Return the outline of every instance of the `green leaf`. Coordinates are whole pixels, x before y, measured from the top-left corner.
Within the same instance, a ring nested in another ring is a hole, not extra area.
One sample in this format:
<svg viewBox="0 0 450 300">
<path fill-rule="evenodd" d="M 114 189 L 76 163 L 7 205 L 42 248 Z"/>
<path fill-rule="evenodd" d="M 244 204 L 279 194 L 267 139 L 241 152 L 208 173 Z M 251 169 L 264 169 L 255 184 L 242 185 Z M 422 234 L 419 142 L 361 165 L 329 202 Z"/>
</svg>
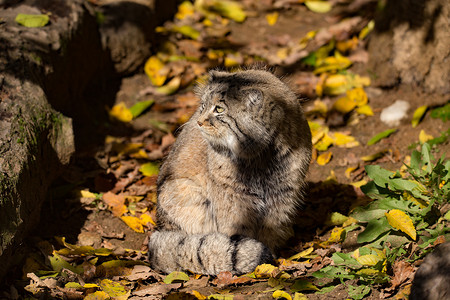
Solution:
<svg viewBox="0 0 450 300">
<path fill-rule="evenodd" d="M 82 288 L 82 287 L 79 283 L 75 282 L 67 282 L 64 287 L 67 288 Z"/>
<path fill-rule="evenodd" d="M 319 289 L 313 284 L 310 281 L 306 280 L 296 280 L 292 286 L 290 288 L 293 293 L 297 292 L 306 291 L 318 291 Z"/>
<path fill-rule="evenodd" d="M 75 273 L 79 274 L 83 273 L 83 267 L 81 266 L 75 267 L 66 261 L 60 256 L 55 253 L 51 256 L 49 256 L 50 263 L 54 271 L 60 272 L 64 269 L 67 269 Z"/>
<path fill-rule="evenodd" d="M 397 129 L 389 129 L 380 133 L 379 133 L 370 139 L 367 143 L 369 146 L 374 144 L 380 141 L 381 139 L 389 137 L 392 133 L 396 132 Z"/>
<path fill-rule="evenodd" d="M 388 232 L 390 229 L 389 225 L 385 216 L 384 218 L 370 220 L 367 225 L 365 230 L 358 235 L 357 240 L 358 243 L 364 243 L 371 242 L 378 238 L 379 237 L 384 233 Z M 377 210 L 380 211 L 382 210 Z"/>
<path fill-rule="evenodd" d="M 45 14 L 34 15 L 28 14 L 23 14 L 19 13 L 16 17 L 15 20 L 17 23 L 23 26 L 32 28 L 41 27 L 45 26 L 49 21 L 49 16 Z"/>
<path fill-rule="evenodd" d="M 332 8 L 332 4 L 326 1 L 305 1 L 304 3 L 307 8 L 312 11 L 318 13 L 325 13 L 329 12 Z"/>
<path fill-rule="evenodd" d="M 186 273 L 178 271 L 175 271 L 166 276 L 166 277 L 163 281 L 164 283 L 169 284 L 173 283 L 174 282 L 182 282 L 187 281 L 189 280 L 189 276 Z"/>
<path fill-rule="evenodd" d="M 376 219 L 383 217 L 386 211 L 387 210 L 374 208 L 370 206 L 365 206 L 367 207 L 357 207 L 355 208 L 350 216 L 354 218 L 360 222 L 369 222 Z"/>
<path fill-rule="evenodd" d="M 200 34 L 200 32 L 192 27 L 187 25 L 182 25 L 184 26 L 174 26 L 172 29 L 172 31 L 180 33 L 187 37 L 192 38 L 190 39 L 196 40 L 199 38 Z"/>
<path fill-rule="evenodd" d="M 142 165 L 141 166 L 139 170 L 144 176 L 148 176 L 149 177 L 153 176 L 158 175 L 159 171 L 159 165 L 153 162 L 149 162 Z"/>
<path fill-rule="evenodd" d="M 154 101 L 155 100 L 146 100 L 148 101 L 143 101 L 135 103 L 129 110 L 131 111 L 133 118 L 135 118 L 139 116 L 151 106 L 153 105 Z"/>
<path fill-rule="evenodd" d="M 336 265 L 343 265 L 347 266 L 351 268 L 355 268 L 356 269 L 362 267 L 362 265 L 354 258 L 349 254 L 336 252 L 337 253 L 333 253 L 332 257 L 331 257 Z"/>
<path fill-rule="evenodd" d="M 347 285 L 347 291 L 350 298 L 357 300 L 363 299 L 366 295 L 370 293 L 371 289 L 369 286 L 365 285 L 357 286 Z"/>
<path fill-rule="evenodd" d="M 447 103 L 446 105 L 436 108 L 431 111 L 431 117 L 437 119 L 435 118 L 439 118 L 444 122 L 450 120 L 450 103 Z"/>
</svg>

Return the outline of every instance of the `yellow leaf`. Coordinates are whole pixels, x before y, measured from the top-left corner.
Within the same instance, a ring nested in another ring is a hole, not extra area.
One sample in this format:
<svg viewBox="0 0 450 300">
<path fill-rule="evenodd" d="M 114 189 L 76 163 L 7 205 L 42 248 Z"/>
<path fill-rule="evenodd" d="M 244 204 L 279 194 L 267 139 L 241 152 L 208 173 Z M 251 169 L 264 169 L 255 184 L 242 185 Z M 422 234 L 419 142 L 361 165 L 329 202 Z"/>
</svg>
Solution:
<svg viewBox="0 0 450 300">
<path fill-rule="evenodd" d="M 351 101 L 355 103 L 356 106 L 359 106 L 366 105 L 368 101 L 368 98 L 363 88 L 359 87 L 354 88 L 354 89 L 347 91 L 347 96 Z"/>
<path fill-rule="evenodd" d="M 318 164 L 323 166 L 324 165 L 325 165 L 330 161 L 332 156 L 332 152 L 330 151 L 323 153 L 318 156 L 317 161 Z"/>
<path fill-rule="evenodd" d="M 344 96 L 346 97 L 339 98 L 333 105 L 333 109 L 334 109 L 344 114 L 348 113 L 356 107 L 356 103 L 351 100 L 348 96 Z"/>
<path fill-rule="evenodd" d="M 304 257 L 310 254 L 314 251 L 314 247 L 311 247 L 307 249 L 288 258 L 287 260 L 296 260 Z"/>
<path fill-rule="evenodd" d="M 356 260 L 360 263 L 365 266 L 373 266 L 377 264 L 381 259 L 377 256 L 373 254 L 369 254 L 367 255 L 363 255 L 356 258 Z"/>
<path fill-rule="evenodd" d="M 314 38 L 317 32 L 318 31 L 310 31 L 299 41 L 300 49 L 302 49 L 306 48 L 309 42 L 310 41 Z"/>
<path fill-rule="evenodd" d="M 350 179 L 351 173 L 356 170 L 359 166 L 360 165 L 355 165 L 357 166 L 352 166 L 347 168 L 345 172 L 345 176 Z"/>
<path fill-rule="evenodd" d="M 360 187 L 368 183 L 367 182 L 367 181 L 363 179 L 364 180 L 362 180 L 355 182 L 351 183 L 352 186 L 356 187 Z"/>
<path fill-rule="evenodd" d="M 375 25 L 375 24 L 374 20 L 371 20 L 361 31 L 359 34 L 358 38 L 362 40 L 363 39 L 374 29 Z"/>
<path fill-rule="evenodd" d="M 195 290 L 192 290 L 190 293 L 194 295 L 198 300 L 204 300 L 208 298 L 199 292 Z"/>
<path fill-rule="evenodd" d="M 390 225 L 396 229 L 400 230 L 402 231 L 408 235 L 414 240 L 416 240 L 416 232 L 415 228 L 411 219 L 407 214 L 402 211 L 397 209 L 394 209 L 385 214 Z"/>
<path fill-rule="evenodd" d="M 106 292 L 102 291 L 96 291 L 96 292 L 88 294 L 88 295 L 84 297 L 84 300 L 105 300 L 110 299 L 110 297 Z"/>
<path fill-rule="evenodd" d="M 101 289 L 105 292 L 112 298 L 116 300 L 126 300 L 130 294 L 131 292 L 126 290 L 124 286 L 118 282 L 113 281 L 109 279 L 103 279 L 100 283 L 100 285 Z"/>
<path fill-rule="evenodd" d="M 322 247 L 327 247 L 328 245 L 341 242 L 345 236 L 345 229 L 342 227 L 336 227 L 332 229 L 331 234 L 328 240 L 319 244 Z"/>
<path fill-rule="evenodd" d="M 357 48 L 359 41 L 357 37 L 355 35 L 353 38 L 348 40 L 342 41 L 338 41 L 336 44 L 336 48 L 342 53 L 344 53 L 350 50 L 354 50 Z"/>
<path fill-rule="evenodd" d="M 282 60 L 286 59 L 288 57 L 290 49 L 286 47 L 283 47 L 278 49 L 276 54 L 278 58 L 280 58 Z"/>
<path fill-rule="evenodd" d="M 206 1 L 196 0 L 194 4 L 196 8 L 200 11 L 205 14 L 218 14 L 226 18 L 231 19 L 237 22 L 243 22 L 246 18 L 246 14 L 242 8 L 241 4 L 235 1 L 225 0 L 214 0 Z"/>
<path fill-rule="evenodd" d="M 90 192 L 87 190 L 80 190 L 79 193 L 80 197 L 87 198 L 96 198 L 96 195 L 95 194 Z"/>
<path fill-rule="evenodd" d="M 374 275 L 380 272 L 374 269 L 362 269 L 358 271 L 357 270 L 357 274 L 368 275 Z"/>
<path fill-rule="evenodd" d="M 200 32 L 192 27 L 188 25 L 183 25 L 181 26 L 173 26 L 171 29 L 171 31 L 181 33 L 181 34 L 194 40 L 196 40 L 199 38 L 200 34 Z"/>
<path fill-rule="evenodd" d="M 325 182 L 337 182 L 337 178 L 335 174 L 334 170 L 331 170 L 329 175 L 326 179 Z"/>
<path fill-rule="evenodd" d="M 318 123 L 312 121 L 308 121 L 309 126 L 311 131 L 312 139 L 312 143 L 315 144 L 323 137 L 326 132 L 328 132 L 328 127 L 321 125 Z"/>
<path fill-rule="evenodd" d="M 413 117 L 411 123 L 413 128 L 415 128 L 420 122 L 422 118 L 427 110 L 428 106 L 427 105 L 423 105 L 416 109 L 413 115 Z"/>
<path fill-rule="evenodd" d="M 120 218 L 132 229 L 136 232 L 140 233 L 144 233 L 143 225 L 142 224 L 140 219 L 136 217 L 130 216 L 121 216 Z"/>
<path fill-rule="evenodd" d="M 83 285 L 83 288 L 100 288 L 100 286 L 96 284 L 91 283 L 87 283 Z"/>
<path fill-rule="evenodd" d="M 151 223 L 151 224 L 156 226 L 156 224 L 153 220 L 151 216 L 148 214 L 142 214 L 140 217 L 140 222 L 144 225 L 148 224 L 146 223 Z"/>
<path fill-rule="evenodd" d="M 255 277 L 258 278 L 267 278 L 271 277 L 272 273 L 277 272 L 279 269 L 276 267 L 270 264 L 262 264 L 258 266 L 257 266 L 254 272 Z"/>
<path fill-rule="evenodd" d="M 193 4 L 189 1 L 184 1 L 178 6 L 178 10 L 175 16 L 176 18 L 181 20 L 185 18 L 194 14 L 194 8 Z"/>
<path fill-rule="evenodd" d="M 320 76 L 315 88 L 316 93 L 318 97 L 321 97 L 323 94 L 324 87 L 326 80 L 328 77 L 329 76 L 325 73 L 322 73 Z"/>
<path fill-rule="evenodd" d="M 164 65 L 157 56 L 151 56 L 147 61 L 145 64 L 144 69 L 145 72 L 150 79 L 153 85 L 158 86 L 162 86 L 166 80 L 169 71 L 168 68 L 164 68 Z"/>
<path fill-rule="evenodd" d="M 355 147 L 359 145 L 359 143 L 354 137 L 343 133 L 338 132 L 334 132 L 336 133 L 333 133 L 331 137 L 332 137 L 336 146 L 341 147 L 350 148 Z"/>
<path fill-rule="evenodd" d="M 323 84 L 323 92 L 324 94 L 333 95 L 338 95 L 344 93 L 349 87 L 349 83 L 346 76 L 341 74 L 337 74 L 333 75 L 327 76 Z M 317 86 L 316 88 L 316 94 L 317 92 Z"/>
<path fill-rule="evenodd" d="M 138 159 L 148 159 L 149 157 L 146 151 L 142 149 L 139 149 L 137 152 L 130 154 L 130 157 Z"/>
<path fill-rule="evenodd" d="M 322 101 L 320 99 L 316 99 L 313 103 L 313 107 L 309 109 L 308 109 L 307 113 L 310 114 L 318 114 L 324 117 L 325 117 L 328 111 L 327 105 Z"/>
<path fill-rule="evenodd" d="M 275 291 L 272 295 L 272 297 L 275 299 L 279 299 L 279 298 L 288 300 L 292 300 L 292 298 L 287 292 L 280 290 Z"/>
<path fill-rule="evenodd" d="M 323 133 L 323 137 L 316 143 L 315 143 L 314 147 L 319 151 L 325 151 L 334 143 L 334 139 L 330 137 L 327 133 Z"/>
<path fill-rule="evenodd" d="M 384 156 L 388 151 L 387 149 L 380 151 L 373 154 L 361 157 L 361 161 L 362 160 L 366 162 L 370 162 L 380 158 Z"/>
<path fill-rule="evenodd" d="M 153 176 L 158 175 L 159 171 L 159 165 L 153 162 L 149 162 L 144 164 L 139 168 L 139 171 L 145 176 L 149 177 Z"/>
<path fill-rule="evenodd" d="M 292 300 L 308 300 L 307 296 L 302 293 L 295 293 L 294 295 L 294 299 Z"/>
<path fill-rule="evenodd" d="M 109 112 L 110 117 L 122 122 L 130 122 L 133 118 L 131 111 L 127 108 L 124 102 L 120 102 L 112 107 L 112 108 Z"/>
<path fill-rule="evenodd" d="M 156 90 L 157 93 L 165 95 L 171 95 L 175 93 L 179 88 L 181 83 L 181 77 L 175 77 L 169 81 L 166 85 L 158 87 Z"/>
<path fill-rule="evenodd" d="M 372 108 L 371 109 L 370 105 L 366 104 L 367 105 L 363 105 L 357 108 L 356 107 L 356 112 L 363 115 L 372 116 L 374 115 Z"/>
<path fill-rule="evenodd" d="M 343 227 L 347 227 L 357 222 L 358 222 L 355 218 L 351 217 L 349 217 L 342 225 Z"/>
<path fill-rule="evenodd" d="M 428 141 L 434 138 L 433 136 L 428 134 L 422 129 L 419 134 L 419 140 L 421 144 L 423 144 Z"/>
<path fill-rule="evenodd" d="M 243 58 L 238 52 L 231 54 L 227 54 L 224 61 L 224 65 L 228 68 L 237 66 L 242 64 L 243 62 Z"/>
<path fill-rule="evenodd" d="M 266 19 L 269 25 L 272 26 L 276 23 L 278 18 L 279 14 L 278 12 L 274 12 L 266 15 Z"/>
<path fill-rule="evenodd" d="M 352 63 L 348 58 L 341 55 L 337 55 L 333 56 L 327 57 L 322 60 L 318 60 L 316 67 L 314 71 L 314 74 L 318 74 L 326 72 L 342 70 L 347 69 Z"/>
<path fill-rule="evenodd" d="M 324 1 L 305 1 L 304 3 L 307 8 L 312 11 L 318 13 L 325 13 L 329 12 L 332 8 L 332 4 L 330 2 Z"/>
</svg>

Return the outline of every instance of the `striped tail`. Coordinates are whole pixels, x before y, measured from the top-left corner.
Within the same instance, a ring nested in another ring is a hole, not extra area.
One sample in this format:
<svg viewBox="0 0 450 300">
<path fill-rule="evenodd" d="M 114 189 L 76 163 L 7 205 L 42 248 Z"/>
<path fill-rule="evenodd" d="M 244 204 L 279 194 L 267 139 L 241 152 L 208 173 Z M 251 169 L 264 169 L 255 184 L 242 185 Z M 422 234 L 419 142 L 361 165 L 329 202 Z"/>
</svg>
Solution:
<svg viewBox="0 0 450 300">
<path fill-rule="evenodd" d="M 149 243 L 149 252 L 151 264 L 154 268 L 167 273 L 174 271 L 187 270 L 198 274 L 215 275 L 224 271 L 229 271 L 235 274 L 244 274 L 252 271 L 260 264 L 273 262 L 273 256 L 270 250 L 262 243 L 254 239 L 238 235 L 230 237 L 220 233 L 201 234 L 189 235 L 180 231 L 156 231 L 151 235 Z"/>
</svg>

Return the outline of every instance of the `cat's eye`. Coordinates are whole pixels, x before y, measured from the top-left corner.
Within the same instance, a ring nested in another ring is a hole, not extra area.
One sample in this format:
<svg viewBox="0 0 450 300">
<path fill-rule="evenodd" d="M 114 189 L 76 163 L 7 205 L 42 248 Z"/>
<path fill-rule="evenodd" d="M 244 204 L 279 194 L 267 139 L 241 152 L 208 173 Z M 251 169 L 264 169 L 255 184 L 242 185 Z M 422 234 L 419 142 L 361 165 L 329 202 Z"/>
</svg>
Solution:
<svg viewBox="0 0 450 300">
<path fill-rule="evenodd" d="M 225 109 L 223 107 L 217 106 L 216 106 L 214 110 L 214 112 L 219 113 L 225 112 L 224 111 Z"/>
</svg>

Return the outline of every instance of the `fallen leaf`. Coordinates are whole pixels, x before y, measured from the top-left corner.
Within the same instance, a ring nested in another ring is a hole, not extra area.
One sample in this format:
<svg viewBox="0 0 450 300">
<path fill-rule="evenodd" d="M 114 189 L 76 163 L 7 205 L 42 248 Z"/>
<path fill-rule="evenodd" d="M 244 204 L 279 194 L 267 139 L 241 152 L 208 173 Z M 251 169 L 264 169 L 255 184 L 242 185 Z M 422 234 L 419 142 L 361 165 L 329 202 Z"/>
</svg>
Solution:
<svg viewBox="0 0 450 300">
<path fill-rule="evenodd" d="M 173 271 L 175 272 L 172 272 L 168 275 L 167 275 L 163 281 L 164 283 L 169 284 L 173 283 L 174 282 L 182 282 L 187 281 L 189 280 L 189 276 L 186 273 L 178 271 Z"/>
<path fill-rule="evenodd" d="M 363 115 L 372 116 L 374 115 L 373 111 L 370 105 L 366 104 L 356 108 L 356 112 Z"/>
<path fill-rule="evenodd" d="M 167 78 L 168 72 L 169 74 L 169 70 L 168 68 L 164 68 L 164 64 L 161 61 L 157 56 L 151 56 L 146 62 L 144 66 L 144 70 L 147 75 L 151 81 L 153 85 L 158 86 L 158 87 L 163 85 Z"/>
<path fill-rule="evenodd" d="M 401 260 L 399 260 L 394 263 L 393 267 L 393 271 L 394 275 L 391 281 L 392 288 L 396 288 L 409 279 L 412 279 L 414 272 L 414 267 L 410 264 L 408 262 Z"/>
<path fill-rule="evenodd" d="M 95 291 L 95 292 L 88 294 L 84 297 L 84 300 L 106 300 L 111 299 L 109 295 L 106 292 L 102 291 Z"/>
<path fill-rule="evenodd" d="M 157 93 L 165 95 L 171 95 L 175 93 L 179 89 L 181 82 L 181 77 L 174 77 L 174 78 L 170 80 L 167 84 L 163 86 L 159 86 L 156 90 Z"/>
<path fill-rule="evenodd" d="M 292 286 L 290 287 L 291 291 L 292 292 L 311 291 L 318 291 L 319 289 L 313 284 L 310 281 L 301 279 L 303 280 L 296 280 Z"/>
<path fill-rule="evenodd" d="M 419 124 L 428 108 L 428 106 L 426 105 L 425 105 L 418 107 L 414 112 L 413 117 L 411 123 L 413 128 L 414 128 Z"/>
<path fill-rule="evenodd" d="M 173 26 L 171 29 L 171 31 L 181 33 L 181 34 L 194 40 L 197 40 L 200 36 L 200 32 L 192 27 L 188 25 L 184 25 L 180 26 Z"/>
<path fill-rule="evenodd" d="M 415 228 L 411 219 L 407 214 L 402 211 L 397 209 L 394 209 L 385 214 L 390 225 L 396 229 L 400 230 L 402 231 L 408 235 L 414 240 L 416 240 L 416 232 Z"/>
<path fill-rule="evenodd" d="M 271 26 L 275 25 L 278 19 L 279 13 L 277 12 L 272 12 L 274 13 L 270 13 L 266 15 L 266 19 L 269 25 Z"/>
<path fill-rule="evenodd" d="M 314 247 L 311 247 L 307 249 L 288 258 L 287 260 L 297 260 L 306 256 L 310 254 L 314 251 Z"/>
<path fill-rule="evenodd" d="M 423 144 L 428 141 L 433 139 L 434 138 L 433 136 L 428 134 L 422 129 L 419 134 L 419 140 L 421 144 Z"/>
<path fill-rule="evenodd" d="M 388 151 L 389 150 L 385 149 L 384 150 L 377 152 L 373 154 L 361 157 L 361 161 L 362 160 L 366 162 L 369 162 L 374 161 L 384 156 Z"/>
<path fill-rule="evenodd" d="M 322 166 L 327 164 L 331 159 L 332 155 L 332 152 L 330 151 L 323 153 L 318 156 L 317 159 L 317 163 Z"/>
<path fill-rule="evenodd" d="M 125 222 L 128 226 L 136 232 L 140 233 L 144 233 L 143 225 L 140 219 L 136 217 L 132 216 L 120 216 L 121 220 Z"/>
<path fill-rule="evenodd" d="M 287 292 L 280 290 L 276 290 L 272 295 L 273 298 L 276 299 L 281 299 L 292 300 L 291 294 L 290 296 Z"/>
<path fill-rule="evenodd" d="M 137 102 L 129 109 L 133 117 L 133 118 L 137 118 L 139 116 L 144 112 L 151 106 L 154 104 L 154 100 L 147 100 L 145 101 Z"/>
<path fill-rule="evenodd" d="M 158 175 L 159 171 L 159 165 L 153 162 L 149 162 L 144 164 L 139 168 L 139 171 L 145 176 L 149 177 L 153 176 Z"/>
<path fill-rule="evenodd" d="M 330 2 L 324 1 L 305 1 L 304 3 L 307 8 L 312 11 L 318 13 L 326 13 L 330 11 L 332 7 L 332 5 Z"/>
<path fill-rule="evenodd" d="M 375 27 L 375 23 L 374 20 L 371 20 L 360 32 L 358 38 L 361 40 L 365 38 Z"/>
<path fill-rule="evenodd" d="M 49 20 L 49 16 L 45 14 L 31 15 L 33 14 L 24 14 L 20 13 L 16 16 L 15 20 L 17 23 L 25 27 L 29 27 L 34 28 L 39 27 L 43 27 L 48 24 Z"/>
<path fill-rule="evenodd" d="M 109 112 L 110 117 L 112 117 L 112 118 L 122 122 L 130 122 L 133 118 L 133 116 L 131 112 L 126 106 L 124 102 L 120 102 L 112 107 L 112 108 Z"/>
<path fill-rule="evenodd" d="M 276 267 L 270 264 L 262 264 L 258 266 L 257 266 L 254 272 L 255 277 L 258 278 L 268 278 L 272 276 L 272 274 L 273 274 L 279 271 L 280 270 Z"/>
<path fill-rule="evenodd" d="M 332 133 L 331 137 L 334 141 L 334 144 L 339 147 L 351 148 L 359 145 L 359 142 L 352 136 L 343 133 L 337 132 L 333 132 L 335 133 Z"/>
<path fill-rule="evenodd" d="M 130 294 L 130 291 L 127 291 L 127 289 L 121 283 L 113 281 L 109 279 L 105 279 L 101 280 L 100 285 L 101 289 L 106 293 L 113 299 L 120 300 L 126 300 Z"/>
<path fill-rule="evenodd" d="M 218 14 L 226 18 L 231 19 L 240 23 L 246 20 L 246 14 L 242 8 L 241 4 L 235 1 L 225 0 L 211 0 L 207 1 L 203 0 L 196 0 L 194 4 L 197 9 L 202 12 L 208 14 Z"/>
<path fill-rule="evenodd" d="M 176 14 L 175 15 L 176 18 L 182 20 L 189 16 L 193 15 L 194 13 L 194 5 L 189 1 L 184 1 L 178 6 L 178 10 Z"/>
<path fill-rule="evenodd" d="M 381 139 L 389 137 L 389 136 L 397 131 L 397 129 L 393 128 L 395 129 L 389 129 L 377 134 L 373 137 L 367 142 L 367 145 L 372 145 L 380 141 Z"/>
</svg>

